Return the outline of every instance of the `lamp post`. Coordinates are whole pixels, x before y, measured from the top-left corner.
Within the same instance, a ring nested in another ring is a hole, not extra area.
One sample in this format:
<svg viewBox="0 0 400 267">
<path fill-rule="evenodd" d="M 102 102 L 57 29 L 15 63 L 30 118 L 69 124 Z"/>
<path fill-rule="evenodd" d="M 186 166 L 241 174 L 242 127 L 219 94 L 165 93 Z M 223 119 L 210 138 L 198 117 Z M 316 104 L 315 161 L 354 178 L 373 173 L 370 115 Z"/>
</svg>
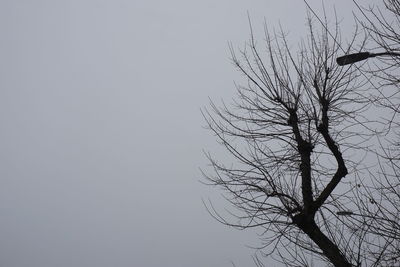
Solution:
<svg viewBox="0 0 400 267">
<path fill-rule="evenodd" d="M 400 53 L 392 52 L 371 53 L 369 52 L 358 52 L 360 53 L 355 53 L 342 56 L 337 58 L 336 60 L 338 65 L 342 66 L 344 65 L 353 64 L 353 63 L 368 59 L 369 58 L 379 56 L 393 56 L 400 57 Z"/>
</svg>

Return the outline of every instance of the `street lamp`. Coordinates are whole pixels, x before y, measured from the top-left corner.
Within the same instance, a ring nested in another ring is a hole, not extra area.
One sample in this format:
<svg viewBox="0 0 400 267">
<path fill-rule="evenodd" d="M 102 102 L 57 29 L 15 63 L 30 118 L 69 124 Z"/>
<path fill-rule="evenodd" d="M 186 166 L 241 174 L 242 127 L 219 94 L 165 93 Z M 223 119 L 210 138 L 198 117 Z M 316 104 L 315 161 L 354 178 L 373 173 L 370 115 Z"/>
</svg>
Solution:
<svg viewBox="0 0 400 267">
<path fill-rule="evenodd" d="M 335 214 L 342 216 L 350 216 L 355 214 L 351 211 L 339 211 Z"/>
<path fill-rule="evenodd" d="M 336 214 L 340 216 L 356 216 L 361 217 L 368 218 L 381 221 L 382 222 L 387 222 L 391 223 L 395 228 L 396 226 L 399 230 L 400 225 L 398 221 L 395 221 L 388 218 L 384 218 L 375 216 L 360 214 L 355 213 L 351 211 L 337 211 Z"/>
<path fill-rule="evenodd" d="M 355 53 L 342 56 L 337 58 L 336 60 L 338 65 L 343 66 L 343 65 L 352 64 L 359 61 L 365 60 L 372 57 L 381 56 L 394 56 L 399 57 L 400 55 L 400 53 L 392 52 L 371 53 L 369 53 L 371 52 L 358 52 L 360 53 Z"/>
</svg>

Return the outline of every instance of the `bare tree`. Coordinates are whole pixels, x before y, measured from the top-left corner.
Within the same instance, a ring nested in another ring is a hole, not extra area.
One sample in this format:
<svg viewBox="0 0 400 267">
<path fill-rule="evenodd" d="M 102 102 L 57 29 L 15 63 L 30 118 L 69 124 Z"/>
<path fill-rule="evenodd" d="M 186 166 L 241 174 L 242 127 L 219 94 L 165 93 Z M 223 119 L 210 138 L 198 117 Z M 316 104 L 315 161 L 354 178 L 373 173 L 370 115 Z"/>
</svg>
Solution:
<svg viewBox="0 0 400 267">
<path fill-rule="evenodd" d="M 353 187 L 355 194 L 351 197 L 355 205 L 351 211 L 342 214 L 347 215 L 347 223 L 353 230 L 362 228 L 367 233 L 363 243 L 365 252 L 369 257 L 371 266 L 398 266 L 400 257 L 400 141 L 400 125 L 399 121 L 400 109 L 400 93 L 399 80 L 400 57 L 396 54 L 400 53 L 400 0 L 383 0 L 384 8 L 370 7 L 361 7 L 357 1 L 353 0 L 361 15 L 358 20 L 372 40 L 371 51 L 388 52 L 393 56 L 380 58 L 371 62 L 365 66 L 361 70 L 367 78 L 374 79 L 371 89 L 370 99 L 376 107 L 382 110 L 381 114 L 384 114 L 380 120 L 382 124 L 380 132 L 375 135 L 378 145 L 372 152 L 376 155 L 376 164 L 365 173 L 368 179 L 361 178 L 357 179 L 358 186 Z"/>
<path fill-rule="evenodd" d="M 383 7 L 381 8 L 376 6 L 368 7 L 363 7 L 355 0 L 353 0 L 360 14 L 358 17 L 358 21 L 363 28 L 368 31 L 372 46 L 369 48 L 370 52 L 385 52 L 392 56 L 380 57 L 380 61 L 376 64 L 373 65 L 369 71 L 373 72 L 376 77 L 380 78 L 381 82 L 385 81 L 382 85 L 391 85 L 398 86 L 400 81 L 398 74 L 398 67 L 400 64 L 400 31 L 400 0 L 383 0 Z"/>
<path fill-rule="evenodd" d="M 349 197 L 353 189 L 349 180 L 357 176 L 359 164 L 371 136 L 370 132 L 363 134 L 371 121 L 364 116 L 372 106 L 365 99 L 365 87 L 358 71 L 351 67 L 339 67 L 336 63 L 336 58 L 353 47 L 357 34 L 343 50 L 337 22 L 329 31 L 326 22 L 318 31 L 310 18 L 308 22 L 308 38 L 301 43 L 296 51 L 290 46 L 283 31 L 271 33 L 265 28 L 265 45 L 262 50 L 257 46 L 253 33 L 244 49 L 237 52 L 231 47 L 233 63 L 246 80 L 245 85 L 237 85 L 238 97 L 232 105 L 223 104 L 220 108 L 214 103 L 204 113 L 208 126 L 236 162 L 227 166 L 207 154 L 215 173 L 205 175 L 209 183 L 222 188 L 228 201 L 235 207 L 235 211 L 225 216 L 209 205 L 210 213 L 222 223 L 243 229 L 250 228 L 262 229 L 262 251 L 265 256 L 272 256 L 288 266 L 309 266 L 315 261 L 343 267 L 357 265 L 367 261 L 362 245 L 366 232 L 362 229 L 355 231 L 348 225 L 347 218 L 337 214 L 338 210 L 356 205 L 349 203 Z M 261 265 L 261 261 L 256 258 L 256 264 Z"/>
</svg>

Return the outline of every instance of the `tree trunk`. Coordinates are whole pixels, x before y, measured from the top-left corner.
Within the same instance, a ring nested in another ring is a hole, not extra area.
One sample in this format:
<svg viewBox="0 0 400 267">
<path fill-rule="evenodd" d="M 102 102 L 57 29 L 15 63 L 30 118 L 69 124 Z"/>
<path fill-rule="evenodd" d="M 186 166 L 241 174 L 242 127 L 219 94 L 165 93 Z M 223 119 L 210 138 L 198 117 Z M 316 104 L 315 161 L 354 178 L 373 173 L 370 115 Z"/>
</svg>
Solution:
<svg viewBox="0 0 400 267">
<path fill-rule="evenodd" d="M 353 266 L 345 257 L 340 251 L 336 244 L 333 243 L 319 228 L 313 219 L 306 220 L 298 218 L 296 219 L 301 219 L 294 222 L 299 226 L 299 228 L 307 234 L 322 251 L 325 256 L 337 267 L 351 267 Z"/>
</svg>

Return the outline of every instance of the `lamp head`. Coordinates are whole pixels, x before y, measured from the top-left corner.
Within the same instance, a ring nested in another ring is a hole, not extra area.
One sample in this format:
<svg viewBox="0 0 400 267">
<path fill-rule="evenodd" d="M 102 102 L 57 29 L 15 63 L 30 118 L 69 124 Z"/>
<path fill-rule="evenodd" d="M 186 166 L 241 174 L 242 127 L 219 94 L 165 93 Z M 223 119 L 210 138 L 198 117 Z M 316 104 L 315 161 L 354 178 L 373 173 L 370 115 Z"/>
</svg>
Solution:
<svg viewBox="0 0 400 267">
<path fill-rule="evenodd" d="M 374 57 L 374 54 L 372 54 L 368 52 L 359 52 L 361 53 L 357 53 L 345 55 L 337 58 L 336 60 L 338 65 L 342 66 L 345 65 L 354 63 L 360 61 L 364 60 L 370 57 Z"/>
</svg>

